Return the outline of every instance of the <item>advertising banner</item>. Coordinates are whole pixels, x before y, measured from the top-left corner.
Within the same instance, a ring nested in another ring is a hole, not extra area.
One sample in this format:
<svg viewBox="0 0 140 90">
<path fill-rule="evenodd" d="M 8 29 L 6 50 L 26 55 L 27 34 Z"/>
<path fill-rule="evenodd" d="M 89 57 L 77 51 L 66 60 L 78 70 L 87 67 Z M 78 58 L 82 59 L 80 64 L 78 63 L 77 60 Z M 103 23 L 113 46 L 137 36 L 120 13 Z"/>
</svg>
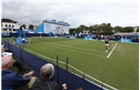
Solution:
<svg viewBox="0 0 140 90">
<path fill-rule="evenodd" d="M 131 42 L 131 39 L 125 39 L 121 38 L 121 42 Z"/>
<path fill-rule="evenodd" d="M 54 34 L 65 34 L 63 33 L 68 34 L 69 34 L 69 26 L 61 25 L 57 24 L 45 23 L 44 24 L 44 33 L 47 33 L 52 32 Z"/>
</svg>

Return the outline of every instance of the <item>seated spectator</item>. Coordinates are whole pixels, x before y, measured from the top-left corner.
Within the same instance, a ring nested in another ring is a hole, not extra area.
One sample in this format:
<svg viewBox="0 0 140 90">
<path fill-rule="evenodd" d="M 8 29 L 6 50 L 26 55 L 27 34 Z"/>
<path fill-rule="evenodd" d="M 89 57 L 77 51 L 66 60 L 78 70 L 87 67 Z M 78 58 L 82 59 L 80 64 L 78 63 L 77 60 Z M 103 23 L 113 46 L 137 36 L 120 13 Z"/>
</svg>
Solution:
<svg viewBox="0 0 140 90">
<path fill-rule="evenodd" d="M 25 85 L 27 85 L 27 84 L 31 79 L 31 77 L 34 73 L 34 71 L 30 71 L 30 72 L 24 75 L 19 74 L 13 70 L 9 69 L 14 65 L 12 64 L 16 61 L 14 60 L 13 59 L 13 58 L 9 56 L 5 56 L 1 58 L 1 62 L 2 72 L 2 90 L 14 90 L 19 87 L 21 87 Z"/>
<path fill-rule="evenodd" d="M 65 82 L 63 85 L 62 83 L 63 90 L 67 90 L 67 84 Z"/>
<path fill-rule="evenodd" d="M 75 90 L 85 90 L 83 88 L 79 87 L 79 88 Z"/>
<path fill-rule="evenodd" d="M 6 48 L 3 46 L 1 47 L 2 57 L 5 56 L 11 56 L 11 58 L 13 54 L 12 51 L 11 51 L 7 48 Z M 22 65 L 19 61 L 14 61 L 13 66 L 14 68 L 14 66 L 17 67 L 17 68 L 21 74 L 25 74 L 24 73 L 26 70 L 25 71 Z"/>
<path fill-rule="evenodd" d="M 1 47 L 1 54 L 2 56 L 6 55 L 11 56 L 13 55 L 12 51 L 11 51 L 3 45 Z"/>
<path fill-rule="evenodd" d="M 32 88 L 32 90 L 60 90 L 58 83 L 55 82 L 51 80 L 54 74 L 54 66 L 52 64 L 48 63 L 49 64 L 44 64 L 46 65 L 42 66 L 40 70 L 41 78 L 37 79 L 33 85 Z"/>
</svg>

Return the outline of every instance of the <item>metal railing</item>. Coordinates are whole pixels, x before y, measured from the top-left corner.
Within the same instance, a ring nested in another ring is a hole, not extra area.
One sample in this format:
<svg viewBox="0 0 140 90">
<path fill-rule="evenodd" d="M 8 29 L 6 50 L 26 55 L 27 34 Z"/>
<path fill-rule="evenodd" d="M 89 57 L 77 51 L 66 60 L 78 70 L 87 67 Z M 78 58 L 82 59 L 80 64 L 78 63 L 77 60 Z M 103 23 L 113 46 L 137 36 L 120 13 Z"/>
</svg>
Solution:
<svg viewBox="0 0 140 90">
<path fill-rule="evenodd" d="M 107 89 L 111 89 L 111 90 L 119 90 L 116 88 L 115 87 L 111 86 L 95 78 L 94 78 L 91 76 L 83 72 L 80 70 L 69 64 L 68 64 L 68 58 L 66 59 L 66 62 L 60 61 L 59 59 L 58 63 L 60 63 L 66 65 L 66 70 L 68 70 L 68 67 L 69 67 L 73 69 L 72 73 L 77 75 L 74 71 L 76 71 L 82 74 L 82 76 L 80 76 L 91 82 L 92 83 L 98 85 L 99 87 L 102 87 L 103 89 L 106 89 L 107 88 Z M 53 59 L 48 57 L 40 54 L 26 48 L 24 48 L 24 50 L 33 54 L 42 57 L 42 58 L 45 58 L 51 61 L 51 62 L 54 61 L 57 62 L 57 60 L 56 59 Z M 97 83 L 99 83 L 99 84 L 97 84 L 93 82 L 91 80 L 96 81 Z M 90 78 L 91 80 L 87 79 L 85 77 L 87 77 Z M 79 76 L 79 75 L 78 75 Z M 100 84 L 100 85 L 99 85 Z"/>
<path fill-rule="evenodd" d="M 53 60 L 56 64 L 57 61 L 59 62 L 57 63 L 60 63 L 66 65 L 66 70 L 68 70 L 68 67 L 72 68 L 73 71 L 71 72 L 74 74 L 85 79 L 94 84 L 106 90 L 108 89 L 111 90 L 118 90 L 118 89 L 103 82 L 95 78 L 94 78 L 91 76 L 85 73 L 80 70 L 69 64 L 68 63 L 68 58 L 66 58 L 66 62 L 60 61 L 59 59 L 59 61 L 58 60 L 50 58 L 46 56 L 40 54 L 28 49 L 23 46 L 22 48 L 23 50 L 31 53 L 40 57 L 41 59 L 41 57 L 44 58 L 45 58 L 51 61 L 51 64 Z M 82 74 L 82 76 L 80 76 L 76 73 L 74 72 L 76 71 Z M 84 78 L 86 77 L 90 79 L 88 79 Z M 8 42 L 10 43 L 9 40 Z M 57 57 L 58 59 L 58 56 Z M 94 81 L 91 81 L 92 80 Z"/>
</svg>

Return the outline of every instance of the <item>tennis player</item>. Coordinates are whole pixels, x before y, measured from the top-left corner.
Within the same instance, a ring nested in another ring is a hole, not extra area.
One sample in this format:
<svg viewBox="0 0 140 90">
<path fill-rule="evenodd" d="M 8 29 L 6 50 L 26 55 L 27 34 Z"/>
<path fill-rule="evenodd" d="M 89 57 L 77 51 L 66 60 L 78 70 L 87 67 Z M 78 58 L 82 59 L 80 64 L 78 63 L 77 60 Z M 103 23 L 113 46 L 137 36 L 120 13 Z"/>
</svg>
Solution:
<svg viewBox="0 0 140 90">
<path fill-rule="evenodd" d="M 104 52 L 108 52 L 109 38 L 106 36 L 105 37 L 105 47 L 106 51 Z"/>
</svg>

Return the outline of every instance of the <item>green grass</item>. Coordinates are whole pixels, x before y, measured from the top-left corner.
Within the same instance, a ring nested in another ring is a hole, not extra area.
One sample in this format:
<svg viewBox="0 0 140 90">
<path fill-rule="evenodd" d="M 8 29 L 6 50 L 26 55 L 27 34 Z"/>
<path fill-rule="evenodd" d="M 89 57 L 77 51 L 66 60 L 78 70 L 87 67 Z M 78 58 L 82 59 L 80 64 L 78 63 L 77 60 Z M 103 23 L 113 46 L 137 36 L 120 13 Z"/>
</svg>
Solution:
<svg viewBox="0 0 140 90">
<path fill-rule="evenodd" d="M 117 42 L 111 42 L 111 44 L 109 47 L 110 50 L 107 54 L 105 51 L 104 42 L 102 41 L 90 41 L 79 39 L 72 39 L 54 38 L 32 38 L 32 42 L 34 42 L 29 45 L 24 47 L 33 51 L 41 54 L 48 57 L 55 59 L 57 54 L 59 57 L 59 61 L 67 62 L 66 61 L 67 56 L 69 60 L 69 64 L 73 66 L 87 74 L 101 81 L 118 89 L 123 90 L 138 90 L 139 88 L 139 67 L 139 49 L 138 51 L 139 45 L 137 44 L 132 44 Z M 107 57 L 110 52 L 115 45 L 117 43 L 118 43 L 117 47 L 114 50 L 110 57 L 108 59 Z M 58 65 L 64 68 L 65 68 L 65 66 L 61 64 Z M 71 73 L 73 69 L 69 68 L 69 70 Z M 77 72 L 77 74 L 81 75 L 82 76 L 83 75 Z M 10 39 L 11 43 L 12 42 L 14 41 Z"/>
</svg>

